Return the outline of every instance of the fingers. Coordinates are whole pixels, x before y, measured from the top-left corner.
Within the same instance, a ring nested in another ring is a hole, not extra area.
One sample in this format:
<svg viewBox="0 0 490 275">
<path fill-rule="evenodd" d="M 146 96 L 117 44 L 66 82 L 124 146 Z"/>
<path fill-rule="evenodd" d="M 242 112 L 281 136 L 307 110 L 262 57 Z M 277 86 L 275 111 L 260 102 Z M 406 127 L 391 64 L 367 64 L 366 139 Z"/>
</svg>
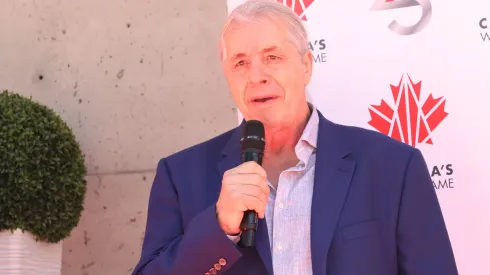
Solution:
<svg viewBox="0 0 490 275">
<path fill-rule="evenodd" d="M 265 214 L 266 206 L 266 201 L 263 200 L 254 196 L 253 196 L 246 194 L 242 194 L 242 198 L 239 202 L 243 204 L 244 209 L 243 211 L 249 210 L 253 210 L 258 213 L 257 214 L 259 218 L 264 218 Z"/>
<path fill-rule="evenodd" d="M 264 194 L 268 196 L 270 192 L 270 189 L 266 182 L 266 180 L 259 175 L 255 174 L 234 174 L 224 178 L 224 184 L 228 185 L 228 187 L 233 189 L 240 188 L 240 186 L 244 185 L 245 187 L 252 188 L 252 186 L 254 186 L 260 189 Z M 252 191 L 255 192 L 257 191 Z M 252 195 L 254 194 L 249 194 Z"/>
<path fill-rule="evenodd" d="M 264 218 L 270 191 L 267 181 L 267 176 L 265 171 L 261 166 L 254 162 L 250 161 L 242 164 L 225 172 L 223 176 L 221 191 L 217 203 L 217 215 L 218 221 L 221 227 L 227 234 L 236 232 L 239 228 L 243 215 L 243 211 L 252 210 L 256 211 L 259 218 Z"/>
<path fill-rule="evenodd" d="M 232 174 L 257 174 L 261 176 L 265 179 L 267 178 L 266 172 L 265 171 L 260 165 L 253 161 L 248 161 L 232 169 L 227 171 L 228 172 Z"/>
<path fill-rule="evenodd" d="M 257 199 L 264 204 L 267 204 L 268 200 L 268 193 L 263 192 L 263 190 L 259 187 L 255 185 L 244 185 L 242 189 L 241 190 L 241 194 L 246 196 L 253 197 Z"/>
</svg>

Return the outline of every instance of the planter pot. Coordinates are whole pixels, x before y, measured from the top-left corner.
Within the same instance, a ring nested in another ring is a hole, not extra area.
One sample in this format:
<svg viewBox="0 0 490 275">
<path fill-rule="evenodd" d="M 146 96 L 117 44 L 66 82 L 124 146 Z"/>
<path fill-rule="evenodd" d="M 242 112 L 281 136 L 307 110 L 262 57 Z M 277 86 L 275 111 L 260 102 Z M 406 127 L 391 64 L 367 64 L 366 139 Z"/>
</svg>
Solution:
<svg viewBox="0 0 490 275">
<path fill-rule="evenodd" d="M 42 242 L 36 242 L 35 237 L 27 231 L 15 230 L 12 234 L 10 230 L 0 231 L 0 274 L 5 275 L 61 275 L 62 251 L 62 242 L 54 244 Z"/>
</svg>

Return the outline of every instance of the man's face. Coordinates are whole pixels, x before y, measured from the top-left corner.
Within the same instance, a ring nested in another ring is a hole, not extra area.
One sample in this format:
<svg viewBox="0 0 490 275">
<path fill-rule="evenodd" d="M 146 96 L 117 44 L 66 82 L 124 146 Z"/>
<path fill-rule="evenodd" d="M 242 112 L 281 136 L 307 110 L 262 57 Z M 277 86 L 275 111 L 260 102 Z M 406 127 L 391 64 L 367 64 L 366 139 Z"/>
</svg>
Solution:
<svg viewBox="0 0 490 275">
<path fill-rule="evenodd" d="M 299 54 L 298 50 L 289 40 L 287 26 L 280 20 L 260 19 L 258 23 L 232 23 L 224 35 L 224 50 L 226 54 L 223 60 L 224 72 L 234 101 L 246 120 L 261 120 L 265 126 L 278 127 L 289 124 L 297 120 L 301 111 L 306 105 L 305 87 L 310 82 L 312 66 L 312 56 L 309 50 L 303 57 Z"/>
</svg>

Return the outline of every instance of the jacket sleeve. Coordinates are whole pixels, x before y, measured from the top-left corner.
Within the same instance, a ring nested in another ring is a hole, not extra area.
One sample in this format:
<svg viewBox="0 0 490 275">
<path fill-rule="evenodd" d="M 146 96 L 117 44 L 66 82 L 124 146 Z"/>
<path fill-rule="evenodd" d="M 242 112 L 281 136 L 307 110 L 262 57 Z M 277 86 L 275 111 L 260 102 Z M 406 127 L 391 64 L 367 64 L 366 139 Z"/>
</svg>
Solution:
<svg viewBox="0 0 490 275">
<path fill-rule="evenodd" d="M 420 151 L 416 149 L 412 154 L 407 166 L 399 211 L 397 236 L 398 240 L 398 263 L 400 275 L 418 275 L 422 274 L 427 275 L 457 275 L 458 273 L 450 241 L 443 216 L 433 184 L 425 161 Z"/>
<path fill-rule="evenodd" d="M 153 184 L 150 193 L 146 229 L 140 260 L 132 274 L 137 275 L 161 275 L 206 274 L 212 268 L 219 268 L 221 275 L 240 258 L 241 254 L 234 243 L 219 226 L 216 216 L 216 208 L 214 204 L 210 206 L 194 217 L 185 228 L 183 226 L 179 202 L 187 203 L 184 198 L 179 198 L 164 158 L 159 163 Z"/>
</svg>

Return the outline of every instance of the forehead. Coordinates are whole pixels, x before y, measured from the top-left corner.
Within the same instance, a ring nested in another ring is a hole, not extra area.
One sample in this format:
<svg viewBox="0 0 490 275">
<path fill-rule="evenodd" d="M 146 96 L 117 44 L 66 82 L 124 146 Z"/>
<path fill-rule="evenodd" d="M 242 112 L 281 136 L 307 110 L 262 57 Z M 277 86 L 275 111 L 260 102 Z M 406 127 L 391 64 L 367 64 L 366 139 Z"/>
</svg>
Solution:
<svg viewBox="0 0 490 275">
<path fill-rule="evenodd" d="M 289 42 L 288 35 L 289 35 L 287 26 L 283 21 L 266 18 L 259 18 L 251 22 L 232 22 L 223 35 L 225 48 L 230 57 L 234 55 L 243 53 L 248 54 L 264 50 L 264 49 L 274 47 L 280 49 L 286 50 L 294 46 Z"/>
</svg>

